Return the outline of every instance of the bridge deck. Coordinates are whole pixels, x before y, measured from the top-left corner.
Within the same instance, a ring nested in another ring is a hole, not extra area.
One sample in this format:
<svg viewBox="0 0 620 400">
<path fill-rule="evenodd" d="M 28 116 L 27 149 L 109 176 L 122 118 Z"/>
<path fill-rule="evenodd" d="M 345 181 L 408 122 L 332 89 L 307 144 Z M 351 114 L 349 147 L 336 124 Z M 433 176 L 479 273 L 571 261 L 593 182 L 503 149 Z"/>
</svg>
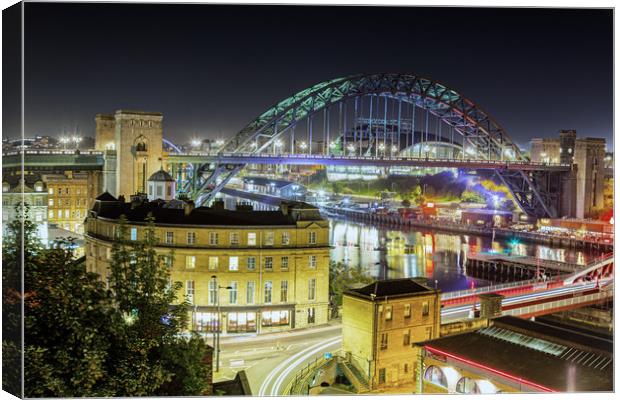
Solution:
<svg viewBox="0 0 620 400">
<path fill-rule="evenodd" d="M 488 262 L 507 265 L 517 265 L 532 268 L 534 269 L 539 267 L 546 270 L 552 270 L 570 273 L 576 272 L 586 267 L 585 265 L 574 264 L 557 261 L 541 259 L 533 257 L 516 255 L 506 255 L 494 253 L 476 253 L 474 254 L 468 254 L 467 259 L 473 262 Z"/>
</svg>

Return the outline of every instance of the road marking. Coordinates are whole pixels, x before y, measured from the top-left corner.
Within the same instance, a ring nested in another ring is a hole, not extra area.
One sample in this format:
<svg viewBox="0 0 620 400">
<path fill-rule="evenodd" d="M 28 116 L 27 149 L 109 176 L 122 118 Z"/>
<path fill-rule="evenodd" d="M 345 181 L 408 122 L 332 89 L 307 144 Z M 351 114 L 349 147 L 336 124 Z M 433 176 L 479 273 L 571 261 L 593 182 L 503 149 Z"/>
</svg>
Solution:
<svg viewBox="0 0 620 400">
<path fill-rule="evenodd" d="M 342 338 L 337 338 L 322 345 L 317 348 L 311 352 L 307 353 L 291 364 L 282 372 L 276 381 L 272 388 L 271 395 L 276 396 L 280 395 L 279 391 L 282 384 L 288 375 L 299 365 L 307 359 L 314 355 L 315 353 L 320 351 L 337 343 L 342 341 Z"/>
<path fill-rule="evenodd" d="M 325 343 L 319 343 L 304 349 L 290 357 L 281 363 L 275 368 L 271 371 L 267 377 L 263 382 L 259 390 L 258 396 L 266 396 L 267 389 L 271 382 L 280 371 L 288 366 L 295 358 L 300 357 L 309 352 L 313 352 L 315 348 L 319 347 Z"/>
</svg>

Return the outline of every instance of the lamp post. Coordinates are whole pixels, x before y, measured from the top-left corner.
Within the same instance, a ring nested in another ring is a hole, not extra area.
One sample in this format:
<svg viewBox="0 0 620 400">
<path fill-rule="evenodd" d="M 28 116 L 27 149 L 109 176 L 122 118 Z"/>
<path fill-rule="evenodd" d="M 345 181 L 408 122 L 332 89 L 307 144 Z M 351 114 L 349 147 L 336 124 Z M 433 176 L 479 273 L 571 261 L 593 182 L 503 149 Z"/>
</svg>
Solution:
<svg viewBox="0 0 620 400">
<path fill-rule="evenodd" d="M 217 329 L 214 330 L 214 349 L 216 353 L 216 363 L 215 372 L 219 372 L 220 358 L 220 335 L 222 327 L 221 320 L 221 312 L 219 298 L 219 289 L 225 289 L 229 290 L 233 288 L 230 286 L 219 286 L 217 283 L 217 277 L 214 275 L 211 277 L 213 282 L 213 286 L 215 290 L 215 301 L 217 313 Z"/>
</svg>

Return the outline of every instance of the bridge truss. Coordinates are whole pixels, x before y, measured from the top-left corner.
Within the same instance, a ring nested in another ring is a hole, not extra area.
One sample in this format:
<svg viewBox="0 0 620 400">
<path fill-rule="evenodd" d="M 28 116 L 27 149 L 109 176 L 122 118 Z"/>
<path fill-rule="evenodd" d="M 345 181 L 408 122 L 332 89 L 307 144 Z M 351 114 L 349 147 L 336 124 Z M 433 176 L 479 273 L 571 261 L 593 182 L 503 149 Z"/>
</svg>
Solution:
<svg viewBox="0 0 620 400">
<path fill-rule="evenodd" d="M 472 101 L 444 85 L 419 76 L 404 74 L 385 73 L 345 77 L 319 83 L 279 102 L 248 124 L 218 150 L 218 155 L 288 155 L 289 164 L 299 164 L 301 159 L 310 155 L 372 157 L 378 159 L 403 155 L 424 159 L 433 158 L 432 150 L 424 143 L 444 143 L 460 150 L 456 156 L 465 159 L 505 161 L 526 161 L 518 147 L 499 124 L 488 114 Z M 247 164 L 239 156 L 239 162 L 212 162 L 206 156 L 204 162 L 196 161 L 172 166 L 182 184 L 178 186 L 199 203 L 209 202 L 227 182 Z M 548 172 L 515 174 L 498 172 L 526 213 L 538 216 L 556 216 L 559 193 L 555 187 L 539 184 L 539 179 Z M 415 145 L 417 153 L 411 153 Z"/>
</svg>

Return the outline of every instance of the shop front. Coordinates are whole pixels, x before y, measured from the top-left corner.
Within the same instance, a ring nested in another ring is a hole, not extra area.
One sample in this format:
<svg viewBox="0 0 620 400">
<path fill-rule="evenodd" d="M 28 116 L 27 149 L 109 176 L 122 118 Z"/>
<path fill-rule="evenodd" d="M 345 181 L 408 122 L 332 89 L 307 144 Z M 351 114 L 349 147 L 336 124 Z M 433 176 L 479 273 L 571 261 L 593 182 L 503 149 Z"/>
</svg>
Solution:
<svg viewBox="0 0 620 400">
<path fill-rule="evenodd" d="M 218 311 L 212 307 L 198 307 L 192 314 L 193 328 L 199 332 L 214 332 L 220 330 L 220 320 L 222 328 L 221 334 L 236 334 L 270 332 L 284 331 L 289 330 L 294 328 L 294 305 L 283 305 L 285 306 L 239 307 L 223 307 Z"/>
</svg>

